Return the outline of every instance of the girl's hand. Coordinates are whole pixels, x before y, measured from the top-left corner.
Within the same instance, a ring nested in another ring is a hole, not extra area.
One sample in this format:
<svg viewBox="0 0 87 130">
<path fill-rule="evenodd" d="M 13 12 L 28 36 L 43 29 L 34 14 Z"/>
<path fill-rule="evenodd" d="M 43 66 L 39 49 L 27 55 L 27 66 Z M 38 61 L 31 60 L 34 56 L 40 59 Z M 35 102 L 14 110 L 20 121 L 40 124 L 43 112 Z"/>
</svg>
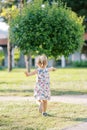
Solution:
<svg viewBox="0 0 87 130">
<path fill-rule="evenodd" d="M 57 69 L 53 67 L 51 67 L 47 69 L 50 71 L 55 71 Z"/>
<path fill-rule="evenodd" d="M 57 68 L 51 67 L 52 71 L 55 71 L 56 69 Z"/>
<path fill-rule="evenodd" d="M 29 76 L 27 71 L 26 73 L 25 71 L 25 75 L 28 76 Z"/>
</svg>

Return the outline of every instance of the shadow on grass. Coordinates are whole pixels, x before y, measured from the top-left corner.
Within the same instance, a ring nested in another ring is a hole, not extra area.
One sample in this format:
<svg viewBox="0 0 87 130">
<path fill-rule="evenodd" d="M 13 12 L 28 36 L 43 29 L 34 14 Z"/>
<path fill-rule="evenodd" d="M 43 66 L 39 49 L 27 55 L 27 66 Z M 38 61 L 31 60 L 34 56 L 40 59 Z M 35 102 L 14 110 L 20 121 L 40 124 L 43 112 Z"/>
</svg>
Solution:
<svg viewBox="0 0 87 130">
<path fill-rule="evenodd" d="M 32 89 L 2 89 L 1 88 L 0 93 L 4 95 L 7 94 L 19 95 L 22 94 L 26 96 L 27 93 L 27 96 L 33 95 L 34 90 Z M 87 94 L 86 90 L 85 92 L 81 91 L 69 91 L 71 90 L 64 91 L 60 90 L 62 91 L 58 90 L 51 90 L 51 95 L 53 96 L 66 95 L 82 95 Z"/>
<path fill-rule="evenodd" d="M 48 117 L 57 117 L 57 116 L 52 114 L 48 114 L 47 118 Z"/>
<path fill-rule="evenodd" d="M 11 79 L 10 81 L 6 81 L 0 82 L 0 85 L 8 84 L 9 85 L 16 84 L 14 85 L 20 84 L 20 81 L 18 81 L 16 82 L 15 80 L 11 82 Z M 21 82 L 22 84 L 22 79 Z"/>
<path fill-rule="evenodd" d="M 33 89 L 22 89 L 24 90 L 20 89 L 18 90 L 16 89 L 2 89 L 4 90 L 0 90 L 0 93 L 4 95 L 7 94 L 19 95 L 22 94 L 26 96 L 27 93 L 27 97 L 29 93 L 29 95 L 32 94 L 33 94 Z"/>
<path fill-rule="evenodd" d="M 33 92 L 33 90 L 32 89 L 20 90 L 8 89 L 4 90 L 0 90 L 0 92 L 26 92 L 24 93 L 29 92 Z"/>
<path fill-rule="evenodd" d="M 87 122 L 87 118 L 78 118 L 80 117 L 77 118 L 65 117 L 62 118 L 73 121 L 82 122 Z"/>
<path fill-rule="evenodd" d="M 65 95 L 82 95 L 87 94 L 87 92 L 74 91 L 67 90 L 67 91 L 54 90 L 51 90 L 51 91 L 52 96 Z"/>
<path fill-rule="evenodd" d="M 72 119 L 75 121 L 87 122 L 87 118 L 74 118 L 76 119 Z"/>
<path fill-rule="evenodd" d="M 58 117 L 54 114 L 49 114 L 46 116 L 44 116 L 40 113 L 38 116 L 36 115 L 37 116 L 33 115 L 29 117 L 35 118 L 44 117 L 49 117 L 47 118 L 52 117 Z"/>
</svg>

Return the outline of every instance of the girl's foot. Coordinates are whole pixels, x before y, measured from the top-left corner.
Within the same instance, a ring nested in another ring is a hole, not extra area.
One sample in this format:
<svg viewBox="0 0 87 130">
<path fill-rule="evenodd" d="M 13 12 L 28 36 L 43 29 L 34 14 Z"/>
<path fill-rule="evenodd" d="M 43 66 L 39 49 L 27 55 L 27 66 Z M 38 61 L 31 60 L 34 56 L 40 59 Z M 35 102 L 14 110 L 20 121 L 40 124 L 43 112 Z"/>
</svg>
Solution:
<svg viewBox="0 0 87 130">
<path fill-rule="evenodd" d="M 45 112 L 43 112 L 42 114 L 43 116 L 47 116 L 49 115 Z"/>
</svg>

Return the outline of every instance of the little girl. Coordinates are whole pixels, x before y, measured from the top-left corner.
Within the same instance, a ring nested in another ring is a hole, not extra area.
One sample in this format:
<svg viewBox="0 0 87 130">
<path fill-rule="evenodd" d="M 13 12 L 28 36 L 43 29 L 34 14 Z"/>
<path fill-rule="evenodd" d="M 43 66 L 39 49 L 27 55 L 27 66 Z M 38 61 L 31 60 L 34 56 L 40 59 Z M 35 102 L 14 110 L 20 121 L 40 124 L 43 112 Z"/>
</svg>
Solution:
<svg viewBox="0 0 87 130">
<path fill-rule="evenodd" d="M 36 85 L 34 91 L 34 96 L 36 99 L 39 105 L 39 112 L 41 112 L 43 116 L 47 116 L 48 114 L 46 113 L 47 107 L 47 100 L 51 99 L 50 98 L 50 86 L 49 75 L 49 71 L 53 71 L 56 69 L 52 67 L 50 68 L 46 68 L 47 66 L 47 57 L 45 55 L 41 55 L 39 56 L 38 57 L 36 61 L 36 64 L 38 68 L 34 71 L 29 73 L 27 72 L 25 72 L 26 76 L 31 76 L 37 74 L 36 83 Z"/>
</svg>

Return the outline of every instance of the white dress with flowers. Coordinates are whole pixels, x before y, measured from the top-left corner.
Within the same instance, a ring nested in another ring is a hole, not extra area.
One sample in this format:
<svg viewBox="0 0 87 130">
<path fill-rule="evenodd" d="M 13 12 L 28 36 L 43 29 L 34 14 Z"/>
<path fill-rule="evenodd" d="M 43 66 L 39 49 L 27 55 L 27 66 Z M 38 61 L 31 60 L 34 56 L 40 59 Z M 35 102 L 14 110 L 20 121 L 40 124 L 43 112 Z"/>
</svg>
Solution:
<svg viewBox="0 0 87 130">
<path fill-rule="evenodd" d="M 37 74 L 36 85 L 34 91 L 34 97 L 38 100 L 49 100 L 50 98 L 50 87 L 49 76 L 49 72 L 47 68 L 43 69 L 39 68 L 37 70 Z"/>
</svg>

